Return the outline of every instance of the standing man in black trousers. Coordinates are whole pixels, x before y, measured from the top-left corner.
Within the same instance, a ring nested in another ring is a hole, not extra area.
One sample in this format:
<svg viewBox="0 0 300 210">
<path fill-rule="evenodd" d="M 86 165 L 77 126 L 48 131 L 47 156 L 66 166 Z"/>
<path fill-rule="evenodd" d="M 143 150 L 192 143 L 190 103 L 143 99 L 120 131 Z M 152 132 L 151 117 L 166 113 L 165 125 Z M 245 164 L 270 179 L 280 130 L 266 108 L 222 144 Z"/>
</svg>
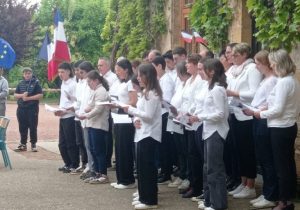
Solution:
<svg viewBox="0 0 300 210">
<path fill-rule="evenodd" d="M 27 151 L 27 148 L 28 128 L 30 132 L 31 152 L 37 152 L 37 146 L 36 148 L 37 138 L 37 129 L 38 121 L 39 105 L 39 101 L 43 96 L 42 89 L 38 81 L 33 75 L 32 69 L 28 67 L 23 67 L 23 78 L 20 82 L 16 88 L 14 96 L 17 100 L 18 107 L 17 110 L 17 117 L 19 126 L 19 130 L 21 138 L 19 146 L 14 150 L 18 152 Z"/>
</svg>

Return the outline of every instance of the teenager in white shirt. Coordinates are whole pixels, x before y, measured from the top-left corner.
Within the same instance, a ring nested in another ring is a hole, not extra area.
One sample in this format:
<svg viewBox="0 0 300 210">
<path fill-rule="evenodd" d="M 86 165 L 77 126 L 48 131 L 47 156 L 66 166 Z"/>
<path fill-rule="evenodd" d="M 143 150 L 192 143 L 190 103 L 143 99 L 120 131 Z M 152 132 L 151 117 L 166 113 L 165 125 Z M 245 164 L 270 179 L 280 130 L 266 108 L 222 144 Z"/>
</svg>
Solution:
<svg viewBox="0 0 300 210">
<path fill-rule="evenodd" d="M 135 179 L 133 174 L 134 152 L 134 134 L 135 130 L 133 124 L 134 123 L 115 123 L 114 126 L 115 147 L 116 169 L 117 182 L 110 185 L 117 189 L 121 189 L 136 188 Z M 133 72 L 132 67 L 130 61 L 124 58 L 117 63 L 115 69 L 118 77 L 120 81 L 118 88 L 116 91 L 116 95 L 118 99 L 121 103 L 130 105 L 135 107 L 137 100 L 137 93 L 132 84 L 131 79 L 133 76 Z M 118 109 L 118 114 L 126 114 L 122 109 Z"/>
<path fill-rule="evenodd" d="M 99 58 L 97 66 L 98 68 L 99 73 L 106 79 L 109 85 L 111 91 L 113 85 L 118 79 L 117 75 L 113 72 L 111 70 L 110 62 L 108 58 L 104 57 L 100 58 Z M 108 168 L 112 167 L 112 160 L 111 162 L 113 151 L 113 143 L 112 128 L 113 124 L 112 119 L 110 114 L 109 119 L 109 131 L 107 137 L 107 166 Z"/>
<path fill-rule="evenodd" d="M 137 104 L 137 108 L 132 106 L 124 108 L 129 114 L 134 115 L 134 124 L 136 129 L 135 138 L 135 142 L 137 142 L 137 159 L 138 181 L 138 196 L 132 203 L 135 209 L 150 209 L 157 208 L 157 170 L 155 162 L 156 158 L 156 149 L 161 141 L 162 126 L 161 109 L 162 91 L 158 82 L 155 68 L 150 64 L 144 64 L 139 67 L 138 79 L 140 86 L 144 88 L 142 95 Z"/>
<path fill-rule="evenodd" d="M 241 176 L 242 183 L 234 190 L 228 193 L 235 198 L 252 198 L 256 197 L 256 193 L 254 184 L 256 176 L 256 163 L 252 128 L 253 124 L 253 117 L 245 115 L 240 107 L 238 106 L 241 102 L 250 106 L 250 104 L 262 79 L 262 75 L 256 68 L 254 61 L 250 57 L 251 50 L 249 45 L 246 43 L 240 43 L 235 45 L 233 49 L 234 62 L 235 66 L 233 70 L 231 71 L 232 77 L 228 84 L 227 91 L 227 96 L 232 98 L 230 104 L 234 113 L 231 116 L 231 127 L 234 140 L 237 146 L 238 160 Z"/>
<path fill-rule="evenodd" d="M 172 138 L 172 134 L 166 130 L 168 118 L 168 112 L 167 108 L 162 107 L 162 142 L 159 148 L 159 161 L 161 165 L 161 175 L 158 179 L 158 184 L 167 184 L 171 181 L 172 167 L 173 163 L 172 159 L 174 151 L 172 149 L 174 148 Z M 163 100 L 168 103 L 170 103 L 174 93 L 175 84 L 169 74 L 165 72 L 166 63 L 164 58 L 162 56 L 158 56 L 153 59 L 152 64 L 156 69 L 159 82 L 161 88 L 163 93 Z"/>
<path fill-rule="evenodd" d="M 273 155 L 271 145 L 270 133 L 270 129 L 267 125 L 267 119 L 261 119 L 253 118 L 253 135 L 255 144 L 255 148 L 256 158 L 260 166 L 263 179 L 262 195 L 255 199 L 250 201 L 250 202 L 254 207 L 259 208 L 271 206 L 275 205 L 274 201 L 277 201 L 278 197 L 278 187 L 275 169 L 273 161 Z M 263 50 L 258 52 L 255 56 L 255 61 L 257 69 L 264 75 L 264 78 L 256 92 L 256 93 L 251 104 L 251 106 L 257 109 L 262 110 L 266 109 L 267 105 L 267 99 L 276 84 L 277 80 L 275 74 L 270 65 L 268 58 L 268 51 Z M 251 116 L 255 113 L 249 109 L 245 109 L 244 111 L 247 115 Z"/>
<path fill-rule="evenodd" d="M 223 160 L 224 143 L 228 133 L 229 127 L 227 119 L 229 114 L 228 111 L 228 104 L 226 92 L 226 78 L 224 68 L 221 62 L 217 59 L 209 59 L 204 62 L 204 69 L 207 81 L 208 81 L 208 89 L 203 104 L 203 111 L 197 115 L 198 120 L 203 122 L 203 130 L 202 137 L 204 141 L 204 159 L 203 174 L 204 196 L 205 200 L 199 204 L 199 208 L 210 210 L 219 209 L 227 209 L 227 200 L 226 179 L 225 168 Z"/>
<path fill-rule="evenodd" d="M 255 112 L 254 116 L 258 118 L 267 119 L 268 126 L 271 131 L 271 142 L 278 185 L 279 187 L 279 204 L 273 209 L 277 210 L 288 209 L 294 210 L 294 205 L 291 201 L 296 195 L 296 169 L 294 155 L 294 145 L 297 134 L 297 118 L 299 117 L 300 109 L 300 87 L 299 82 L 295 76 L 296 67 L 286 50 L 280 49 L 280 50 L 269 53 L 269 60 L 273 69 L 278 77 L 278 80 L 276 85 L 270 94 L 267 101 L 268 102 L 268 106 L 267 110 Z"/>
<path fill-rule="evenodd" d="M 72 107 L 75 100 L 76 82 L 73 78 L 73 71 L 71 65 L 68 63 L 61 63 L 58 68 L 58 72 L 59 76 L 62 81 L 59 108 L 64 109 L 61 111 L 57 111 L 53 114 L 60 117 L 59 126 L 59 148 L 62 158 L 64 162 L 65 166 L 59 169 L 60 170 L 66 173 L 69 173 L 75 170 L 79 165 L 79 150 L 76 144 L 75 127 L 75 123 L 74 119 L 75 113 L 68 109 Z"/>
</svg>

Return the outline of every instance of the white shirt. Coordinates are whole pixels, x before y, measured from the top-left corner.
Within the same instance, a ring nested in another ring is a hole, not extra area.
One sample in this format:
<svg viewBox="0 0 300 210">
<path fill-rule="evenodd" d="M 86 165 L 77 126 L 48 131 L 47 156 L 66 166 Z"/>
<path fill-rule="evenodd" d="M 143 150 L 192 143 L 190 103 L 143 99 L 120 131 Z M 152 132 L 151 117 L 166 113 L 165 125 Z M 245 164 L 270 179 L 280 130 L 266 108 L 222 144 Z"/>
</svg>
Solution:
<svg viewBox="0 0 300 210">
<path fill-rule="evenodd" d="M 135 108 L 131 106 L 129 108 L 128 113 L 135 116 L 135 121 L 140 119 L 141 123 L 141 127 L 140 129 L 136 129 L 135 138 L 134 142 L 138 142 L 148 137 L 152 137 L 154 139 L 159 142 L 161 142 L 162 128 L 161 107 L 161 101 L 154 91 L 151 91 L 148 93 L 147 100 L 144 94 L 141 98 L 140 97 L 137 103 L 137 108 Z"/>
<path fill-rule="evenodd" d="M 195 92 L 200 82 L 204 82 L 203 81 L 200 76 L 201 75 L 196 75 L 196 76 L 193 81 L 192 79 L 194 79 L 191 77 L 187 80 L 183 90 L 182 98 L 182 102 L 181 106 L 179 110 L 182 115 L 183 113 L 183 115 L 188 113 L 191 105 L 192 105 L 194 97 Z"/>
<path fill-rule="evenodd" d="M 259 108 L 263 108 L 267 107 L 267 99 L 277 82 L 277 77 L 276 77 L 273 75 L 269 77 L 264 79 L 260 84 L 258 89 L 257 90 L 255 95 L 251 104 L 252 107 Z"/>
<path fill-rule="evenodd" d="M 178 110 L 180 108 L 182 101 L 182 97 L 184 85 L 184 82 L 181 82 L 173 96 L 170 103 L 173 106 Z M 183 126 L 176 124 L 170 119 L 169 118 L 167 122 L 167 126 L 166 130 L 170 132 L 175 132 L 181 134 L 183 134 Z M 175 116 L 170 112 L 169 112 L 169 116 Z"/>
<path fill-rule="evenodd" d="M 70 78 L 66 81 L 62 81 L 61 90 L 60 102 L 59 107 L 60 108 L 64 109 L 69 108 L 73 106 L 74 100 L 68 99 L 69 96 L 69 98 L 71 97 L 76 98 L 76 81 L 72 78 Z M 63 119 L 75 116 L 75 113 L 71 111 L 68 111 L 68 113 L 60 117 L 63 118 Z"/>
<path fill-rule="evenodd" d="M 271 92 L 267 100 L 268 104 L 268 110 L 260 112 L 260 117 L 265 119 L 267 117 L 268 127 L 289 127 L 293 126 L 296 122 L 300 112 L 300 87 L 299 82 L 294 75 L 289 75 L 282 78 L 278 78 L 277 84 Z"/>
<path fill-rule="evenodd" d="M 174 94 L 175 85 L 174 82 L 168 73 L 165 73 L 159 80 L 160 86 L 162 90 L 163 94 L 163 100 L 166 101 L 170 103 L 171 100 Z M 166 108 L 162 108 L 162 114 L 166 113 L 168 110 Z"/>
<path fill-rule="evenodd" d="M 131 80 L 127 81 L 129 82 L 123 82 L 118 85 L 118 89 L 115 91 L 117 91 L 116 94 L 118 98 L 119 101 L 123 103 L 128 104 L 130 100 L 129 96 L 129 92 L 134 91 L 136 91 L 133 87 Z"/>
<path fill-rule="evenodd" d="M 227 136 L 229 129 L 228 121 L 227 121 L 229 113 L 228 109 L 228 105 L 227 96 L 225 88 L 217 85 L 215 85 L 213 89 L 207 91 L 207 93 L 205 97 L 203 106 L 203 110 L 201 113 L 197 115 L 200 120 L 203 121 L 203 130 L 202 137 L 204 140 L 210 137 L 213 133 L 217 131 L 221 137 L 225 140 Z"/>
<path fill-rule="evenodd" d="M 241 102 L 245 104 L 250 105 L 252 101 L 258 87 L 263 77 L 263 75 L 256 69 L 256 65 L 254 63 L 250 63 L 246 65 L 245 65 L 241 73 L 235 78 L 234 77 L 230 79 L 228 85 L 227 89 L 234 91 L 238 91 L 239 93 L 239 99 L 235 97 L 230 101 L 230 104 L 236 105 L 234 104 Z M 243 121 L 253 119 L 253 118 L 254 117 L 245 115 L 241 109 L 234 106 L 233 108 L 233 112 L 235 116 L 239 121 Z M 238 68 L 240 66 L 234 66 Z"/>
<path fill-rule="evenodd" d="M 117 75 L 110 70 L 108 72 L 103 75 L 103 76 L 107 81 L 110 88 L 117 79 L 118 81 L 118 79 Z"/>
</svg>

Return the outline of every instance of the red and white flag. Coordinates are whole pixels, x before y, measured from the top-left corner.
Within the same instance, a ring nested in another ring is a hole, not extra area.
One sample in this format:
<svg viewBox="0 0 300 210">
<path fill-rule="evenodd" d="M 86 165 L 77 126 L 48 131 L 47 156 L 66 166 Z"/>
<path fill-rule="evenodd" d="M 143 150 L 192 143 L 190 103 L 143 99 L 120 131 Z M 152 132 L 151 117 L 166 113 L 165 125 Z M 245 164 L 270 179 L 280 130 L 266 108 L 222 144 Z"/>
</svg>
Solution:
<svg viewBox="0 0 300 210">
<path fill-rule="evenodd" d="M 202 37 L 200 35 L 198 32 L 194 31 L 193 34 L 195 38 L 195 42 L 200 43 L 206 45 L 209 43 Z"/>
<path fill-rule="evenodd" d="M 63 62 L 70 62 L 71 58 L 70 51 L 67 42 L 66 38 L 63 24 L 63 20 L 61 16 L 60 12 L 57 8 L 55 13 L 54 20 L 54 25 L 55 27 L 54 32 L 54 36 L 53 45 L 52 43 L 47 47 L 48 53 L 48 80 L 51 80 L 50 81 L 54 80 L 58 73 L 58 66 Z"/>
<path fill-rule="evenodd" d="M 182 30 L 181 34 L 184 41 L 188 43 L 192 43 L 193 37 L 193 35 L 187 33 L 183 31 Z"/>
</svg>

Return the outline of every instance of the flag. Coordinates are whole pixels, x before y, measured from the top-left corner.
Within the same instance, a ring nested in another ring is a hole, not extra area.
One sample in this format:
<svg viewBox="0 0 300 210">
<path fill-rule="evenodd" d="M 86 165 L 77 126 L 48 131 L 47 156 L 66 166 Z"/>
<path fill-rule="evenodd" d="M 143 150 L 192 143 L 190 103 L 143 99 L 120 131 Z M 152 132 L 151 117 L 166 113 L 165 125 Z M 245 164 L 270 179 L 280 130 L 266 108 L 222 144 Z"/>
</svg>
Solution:
<svg viewBox="0 0 300 210">
<path fill-rule="evenodd" d="M 48 61 L 48 60 L 50 53 L 49 49 L 51 46 L 50 38 L 49 37 L 48 33 L 47 31 L 43 42 L 43 43 L 39 52 L 38 58 L 41 59 Z M 49 54 L 48 52 L 49 50 Z"/>
<path fill-rule="evenodd" d="M 195 31 L 194 30 L 193 34 L 195 38 L 195 42 L 200 43 L 206 46 L 208 43 L 203 37 L 201 37 L 199 33 Z"/>
<path fill-rule="evenodd" d="M 0 39 L 0 68 L 9 69 L 7 70 L 11 69 L 15 61 L 16 57 L 15 51 L 14 50 L 8 42 L 1 38 Z"/>
<path fill-rule="evenodd" d="M 48 80 L 53 80 L 57 76 L 59 64 L 63 62 L 70 62 L 71 58 L 69 48 L 67 42 L 63 25 L 63 19 L 59 10 L 60 9 L 56 9 L 54 19 L 54 24 L 55 28 L 54 31 L 54 35 L 53 46 L 47 51 L 51 54 L 49 55 L 48 56 Z"/>
<path fill-rule="evenodd" d="M 192 35 L 187 33 L 187 32 L 182 31 L 181 33 L 182 37 L 185 42 L 190 43 L 192 42 L 193 36 Z"/>
</svg>

